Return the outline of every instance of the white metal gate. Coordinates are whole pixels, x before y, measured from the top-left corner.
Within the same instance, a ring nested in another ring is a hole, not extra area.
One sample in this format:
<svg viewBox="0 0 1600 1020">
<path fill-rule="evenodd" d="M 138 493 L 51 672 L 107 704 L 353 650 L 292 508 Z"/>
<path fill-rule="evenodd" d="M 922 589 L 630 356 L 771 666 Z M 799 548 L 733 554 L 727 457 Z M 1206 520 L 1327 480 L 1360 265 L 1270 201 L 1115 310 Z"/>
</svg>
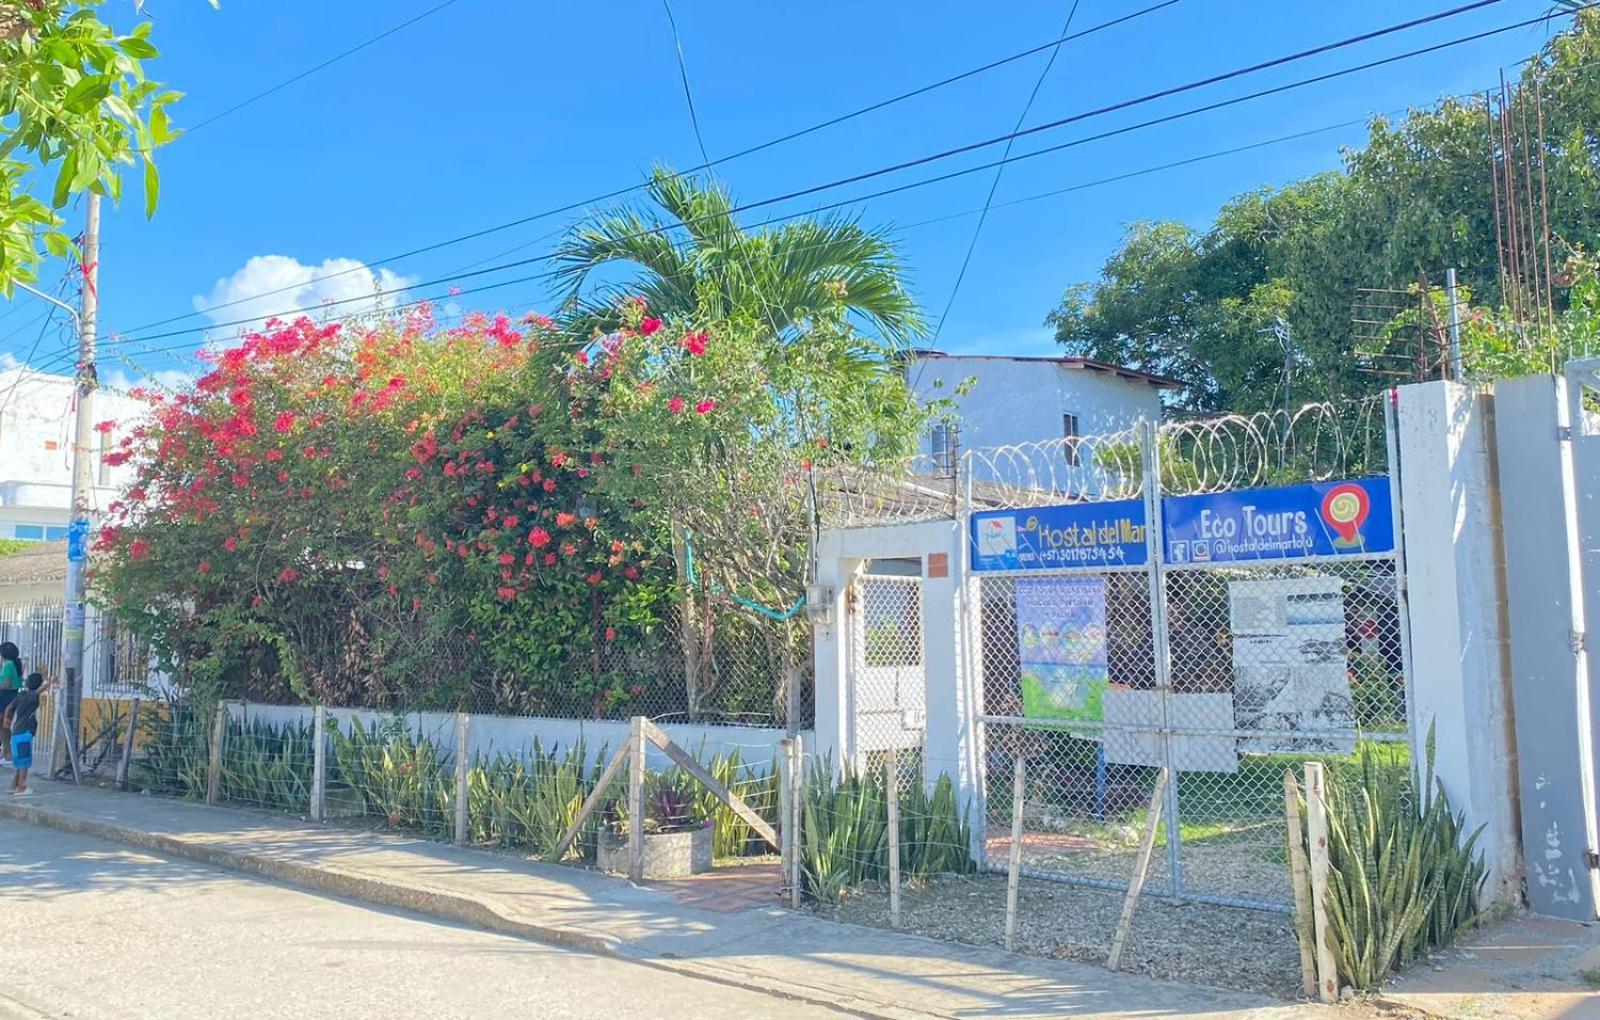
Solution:
<svg viewBox="0 0 1600 1020">
<path fill-rule="evenodd" d="M 921 754 L 925 736 L 926 688 L 920 576 L 874 573 L 869 568 L 852 587 L 849 637 L 851 661 L 851 741 L 859 768 L 875 755 L 879 761 L 888 752 Z"/>
</svg>

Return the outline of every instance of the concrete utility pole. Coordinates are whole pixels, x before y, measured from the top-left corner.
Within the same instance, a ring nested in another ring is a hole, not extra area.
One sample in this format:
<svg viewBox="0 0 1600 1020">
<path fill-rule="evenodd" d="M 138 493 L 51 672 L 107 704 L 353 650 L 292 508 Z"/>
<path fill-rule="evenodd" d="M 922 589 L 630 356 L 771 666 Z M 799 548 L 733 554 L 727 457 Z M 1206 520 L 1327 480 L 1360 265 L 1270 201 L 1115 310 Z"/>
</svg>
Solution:
<svg viewBox="0 0 1600 1020">
<path fill-rule="evenodd" d="M 99 248 L 100 196 L 92 192 L 87 195 L 86 222 L 82 246 L 82 294 L 78 333 L 77 400 L 73 442 L 72 501 L 69 534 L 63 646 L 64 681 L 61 702 L 71 747 L 63 750 L 74 755 L 80 732 L 85 635 L 86 571 L 89 527 L 94 479 L 94 451 L 90 448 L 94 438 L 93 394 L 98 385 L 95 361 Z"/>
</svg>

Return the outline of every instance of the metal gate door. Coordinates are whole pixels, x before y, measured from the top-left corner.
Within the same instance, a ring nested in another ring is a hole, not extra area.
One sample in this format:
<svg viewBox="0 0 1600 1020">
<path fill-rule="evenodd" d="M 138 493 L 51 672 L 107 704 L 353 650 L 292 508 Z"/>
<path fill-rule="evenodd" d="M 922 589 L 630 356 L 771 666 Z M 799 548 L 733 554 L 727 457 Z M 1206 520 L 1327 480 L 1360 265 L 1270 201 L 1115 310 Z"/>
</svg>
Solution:
<svg viewBox="0 0 1600 1020">
<path fill-rule="evenodd" d="M 865 766 L 872 755 L 878 761 L 889 752 L 921 754 L 925 730 L 926 679 L 922 629 L 921 577 L 876 573 L 870 569 L 853 585 L 850 632 L 852 676 L 850 686 L 852 759 L 857 768 Z"/>
</svg>

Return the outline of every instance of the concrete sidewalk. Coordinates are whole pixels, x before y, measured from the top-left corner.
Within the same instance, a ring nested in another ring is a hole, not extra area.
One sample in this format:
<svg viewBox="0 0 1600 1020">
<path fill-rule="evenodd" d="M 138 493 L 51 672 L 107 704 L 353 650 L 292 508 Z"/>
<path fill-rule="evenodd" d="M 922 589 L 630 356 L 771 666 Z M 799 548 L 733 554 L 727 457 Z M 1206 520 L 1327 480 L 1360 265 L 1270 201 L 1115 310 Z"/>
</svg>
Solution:
<svg viewBox="0 0 1600 1020">
<path fill-rule="evenodd" d="M 388 834 L 313 826 L 257 813 L 39 781 L 36 795 L 23 801 L 0 796 L 0 817 L 123 843 L 310 889 L 523 937 L 583 948 L 691 976 L 872 1017 L 907 1018 L 1149 1017 L 1247 1017 L 1271 1020 L 1305 1015 L 1312 1007 L 1281 1004 L 1250 994 L 1165 982 L 1066 961 L 1042 960 L 837 923 L 777 909 L 710 910 L 687 905 L 667 892 L 639 887 L 582 868 L 558 866 Z"/>
</svg>

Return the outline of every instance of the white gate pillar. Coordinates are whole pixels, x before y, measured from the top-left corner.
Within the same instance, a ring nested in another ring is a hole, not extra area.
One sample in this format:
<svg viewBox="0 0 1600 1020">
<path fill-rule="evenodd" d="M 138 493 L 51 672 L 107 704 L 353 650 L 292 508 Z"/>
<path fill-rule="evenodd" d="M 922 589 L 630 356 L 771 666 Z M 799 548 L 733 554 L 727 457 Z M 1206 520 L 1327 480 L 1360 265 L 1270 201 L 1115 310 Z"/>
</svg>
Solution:
<svg viewBox="0 0 1600 1020">
<path fill-rule="evenodd" d="M 1517 900 L 1521 874 L 1519 822 L 1515 808 L 1516 769 L 1498 484 L 1488 398 L 1455 383 L 1435 382 L 1398 387 L 1397 434 L 1409 621 L 1414 668 L 1407 699 L 1414 737 L 1413 755 L 1420 766 L 1430 726 L 1436 731 L 1436 772 L 1456 810 L 1465 812 L 1468 831 L 1484 825 L 1480 845 L 1490 872 L 1486 893 L 1493 902 Z"/>
</svg>

